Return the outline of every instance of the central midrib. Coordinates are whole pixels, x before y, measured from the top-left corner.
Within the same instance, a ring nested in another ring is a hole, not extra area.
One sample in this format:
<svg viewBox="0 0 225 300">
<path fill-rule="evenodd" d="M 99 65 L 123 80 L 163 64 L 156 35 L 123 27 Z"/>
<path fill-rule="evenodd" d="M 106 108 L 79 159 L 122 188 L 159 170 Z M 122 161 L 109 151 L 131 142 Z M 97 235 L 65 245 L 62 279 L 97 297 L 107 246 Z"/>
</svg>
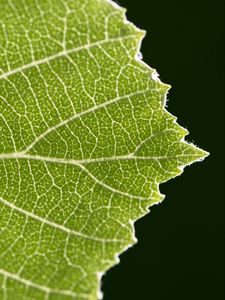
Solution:
<svg viewBox="0 0 225 300">
<path fill-rule="evenodd" d="M 50 157 L 38 155 L 28 154 L 24 152 L 19 152 L 17 153 L 0 154 L 0 160 L 17 159 L 21 159 L 36 160 L 40 161 L 56 163 L 63 164 L 75 165 L 79 166 L 87 164 L 103 162 L 117 161 L 122 160 L 153 160 L 151 161 L 166 160 L 184 158 L 192 157 L 197 158 L 203 157 L 199 154 L 184 154 L 176 155 L 154 156 L 137 156 L 132 153 L 132 154 L 125 155 L 119 156 L 105 157 L 76 160 L 77 159 L 71 159 L 56 157 Z"/>
</svg>

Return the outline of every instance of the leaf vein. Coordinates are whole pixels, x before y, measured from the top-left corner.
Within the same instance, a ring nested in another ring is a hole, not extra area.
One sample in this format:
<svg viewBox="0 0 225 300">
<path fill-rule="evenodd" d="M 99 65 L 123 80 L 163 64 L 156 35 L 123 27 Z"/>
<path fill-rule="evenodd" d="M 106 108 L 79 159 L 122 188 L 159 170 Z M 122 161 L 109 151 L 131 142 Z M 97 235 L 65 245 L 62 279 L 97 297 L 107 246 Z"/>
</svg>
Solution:
<svg viewBox="0 0 225 300">
<path fill-rule="evenodd" d="M 27 153 L 29 151 L 40 141 L 46 136 L 50 133 L 53 132 L 64 125 L 68 124 L 68 123 L 73 121 L 83 116 L 96 111 L 102 108 L 104 108 L 123 99 L 128 99 L 131 97 L 141 95 L 145 93 L 154 91 L 158 91 L 158 89 L 149 89 L 148 87 L 148 89 L 140 91 L 126 95 L 117 97 L 108 101 L 92 107 L 84 111 L 72 116 L 53 126 L 49 128 L 44 132 L 37 137 L 36 138 L 23 152 Z"/>
<path fill-rule="evenodd" d="M 83 50 L 87 50 L 108 43 L 112 42 L 117 42 L 121 41 L 121 42 L 127 39 L 131 39 L 137 37 L 137 35 L 133 34 L 134 35 L 129 35 L 121 37 L 114 38 L 108 39 L 103 40 L 88 44 L 77 47 L 67 50 L 62 51 L 47 57 L 39 60 L 33 61 L 32 62 L 19 67 L 6 72 L 0 75 L 0 80 L 8 77 L 17 73 L 19 73 L 36 66 L 47 63 L 58 58 L 59 58 L 70 55 L 71 54 L 76 53 Z"/>
<path fill-rule="evenodd" d="M 113 243 L 113 242 L 118 243 L 122 243 L 126 242 L 124 240 L 110 239 L 105 239 L 87 235 L 88 234 L 81 233 L 81 232 L 70 229 L 62 225 L 51 221 L 37 215 L 22 208 L 18 207 L 14 204 L 0 197 L 0 202 L 9 207 L 13 210 L 17 211 L 28 217 L 36 220 L 40 222 L 67 233 L 73 235 L 86 239 L 104 243 Z"/>
<path fill-rule="evenodd" d="M 47 294 L 53 294 L 51 293 L 60 294 L 66 296 L 70 296 L 75 297 L 73 298 L 79 297 L 87 299 L 89 296 L 88 294 L 84 293 L 75 293 L 69 290 L 64 290 L 54 289 L 47 286 L 41 285 L 33 282 L 33 281 L 23 278 L 16 274 L 0 269 L 0 274 L 7 278 L 10 278 L 24 284 L 25 285 L 30 287 L 35 288 L 44 292 Z"/>
</svg>

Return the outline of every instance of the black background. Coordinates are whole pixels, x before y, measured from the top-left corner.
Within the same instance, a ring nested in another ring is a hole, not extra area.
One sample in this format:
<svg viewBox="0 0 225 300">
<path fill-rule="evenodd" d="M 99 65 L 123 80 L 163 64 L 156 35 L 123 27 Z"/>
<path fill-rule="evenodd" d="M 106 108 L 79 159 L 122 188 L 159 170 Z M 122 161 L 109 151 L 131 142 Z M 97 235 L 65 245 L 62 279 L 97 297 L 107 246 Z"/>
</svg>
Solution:
<svg viewBox="0 0 225 300">
<path fill-rule="evenodd" d="M 223 57 L 224 44 L 223 40 L 224 30 L 223 22 L 224 6 L 223 0 L 190 0 L 186 1 L 166 0 L 140 0 L 136 1 L 120 0 L 120 4 L 128 9 L 127 18 L 139 27 L 148 31 L 142 46 L 142 53 L 145 61 L 158 71 L 163 82 L 170 83 L 173 87 L 169 95 L 168 110 L 178 117 L 178 122 L 191 131 L 188 140 L 210 152 L 211 156 L 202 163 L 195 164 L 185 169 L 185 174 L 161 186 L 161 192 L 167 195 L 166 199 L 162 204 L 151 209 L 151 213 L 136 223 L 136 235 L 139 243 L 122 255 L 120 264 L 110 270 L 103 279 L 104 300 L 159 300 L 163 299 L 182 300 L 222 300 L 224 295 L 224 261 L 223 257 L 224 247 L 223 235 L 224 231 L 224 171 L 224 114 L 224 61 Z"/>
</svg>

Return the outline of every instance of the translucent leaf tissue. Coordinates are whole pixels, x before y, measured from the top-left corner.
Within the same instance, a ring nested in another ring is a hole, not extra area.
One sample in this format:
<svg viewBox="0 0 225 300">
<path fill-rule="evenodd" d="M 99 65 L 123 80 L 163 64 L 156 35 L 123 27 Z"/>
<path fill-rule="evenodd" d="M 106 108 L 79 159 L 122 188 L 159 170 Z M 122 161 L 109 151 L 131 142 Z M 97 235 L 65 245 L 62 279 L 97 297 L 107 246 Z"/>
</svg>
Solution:
<svg viewBox="0 0 225 300">
<path fill-rule="evenodd" d="M 176 118 L 165 110 L 166 95 L 170 87 L 159 80 L 155 71 L 146 65 L 140 58 L 140 45 L 145 33 L 126 20 L 125 10 L 109 0 L 50 0 L 46 1 L 26 0 L 0 0 L 0 288 L 0 300 L 26 300 L 30 299 L 45 300 L 94 300 L 102 298 L 100 286 L 102 274 L 118 262 L 118 256 L 136 242 L 134 231 L 134 222 L 149 211 L 149 207 L 163 200 L 158 185 L 181 174 L 185 166 L 202 159 L 208 154 L 183 140 L 188 132 L 176 123 Z"/>
</svg>

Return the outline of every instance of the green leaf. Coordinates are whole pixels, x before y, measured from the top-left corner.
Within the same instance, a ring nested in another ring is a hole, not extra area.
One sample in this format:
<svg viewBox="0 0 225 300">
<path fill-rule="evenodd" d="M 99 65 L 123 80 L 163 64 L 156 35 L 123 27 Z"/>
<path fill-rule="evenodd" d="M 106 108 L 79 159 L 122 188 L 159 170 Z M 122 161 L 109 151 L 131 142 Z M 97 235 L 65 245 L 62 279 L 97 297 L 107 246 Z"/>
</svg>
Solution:
<svg viewBox="0 0 225 300">
<path fill-rule="evenodd" d="M 143 63 L 139 58 L 140 44 L 145 33 L 126 20 L 125 10 L 107 0 L 51 0 L 47 1 L 25 0 L 0 0 L 0 287 L 0 300 L 57 299 L 95 300 L 101 297 L 100 280 L 103 273 L 118 262 L 118 255 L 136 242 L 134 234 L 134 221 L 148 213 L 150 206 L 163 200 L 158 185 L 182 173 L 184 166 L 204 157 L 208 154 L 183 140 L 188 132 L 177 124 L 175 118 L 164 109 L 169 86 L 160 82 L 155 71 Z"/>
</svg>

